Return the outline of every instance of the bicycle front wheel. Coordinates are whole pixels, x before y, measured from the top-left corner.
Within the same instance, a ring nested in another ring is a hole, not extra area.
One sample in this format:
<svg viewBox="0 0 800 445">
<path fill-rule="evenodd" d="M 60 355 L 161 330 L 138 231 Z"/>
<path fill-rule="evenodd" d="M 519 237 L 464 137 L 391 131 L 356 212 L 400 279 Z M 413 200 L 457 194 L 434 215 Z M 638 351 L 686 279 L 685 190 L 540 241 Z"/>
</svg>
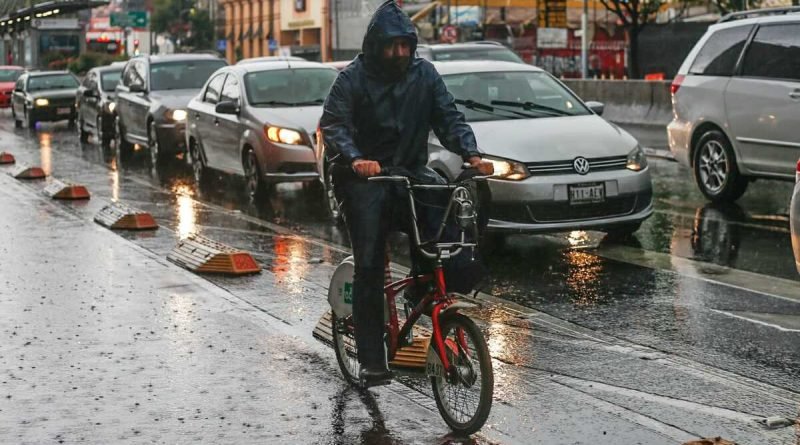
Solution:
<svg viewBox="0 0 800 445">
<path fill-rule="evenodd" d="M 333 344 L 338 364 L 343 375 L 348 382 L 352 385 L 359 386 L 359 372 L 360 368 L 357 356 L 357 349 L 352 327 L 350 322 L 351 318 L 347 319 L 340 318 L 332 313 L 333 325 Z"/>
<path fill-rule="evenodd" d="M 461 314 L 454 314 L 444 319 L 441 327 L 447 356 L 450 363 L 456 367 L 456 375 L 450 379 L 436 376 L 430 377 L 436 403 L 440 413 L 447 424 L 455 432 L 466 435 L 474 433 L 481 429 L 487 419 L 491 409 L 494 383 L 492 365 L 486 342 L 481 332 L 472 320 Z"/>
</svg>

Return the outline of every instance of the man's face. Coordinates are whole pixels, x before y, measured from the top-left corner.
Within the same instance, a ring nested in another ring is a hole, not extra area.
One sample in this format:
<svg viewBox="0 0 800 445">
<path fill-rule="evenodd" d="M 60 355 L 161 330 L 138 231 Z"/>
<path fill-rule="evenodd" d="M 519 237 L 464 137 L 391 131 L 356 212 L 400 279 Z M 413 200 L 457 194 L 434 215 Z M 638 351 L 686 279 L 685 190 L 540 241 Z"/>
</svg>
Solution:
<svg viewBox="0 0 800 445">
<path fill-rule="evenodd" d="M 402 76 L 408 68 L 411 56 L 411 44 L 407 38 L 397 37 L 388 42 L 383 48 L 382 56 L 384 65 L 393 76 Z"/>
</svg>

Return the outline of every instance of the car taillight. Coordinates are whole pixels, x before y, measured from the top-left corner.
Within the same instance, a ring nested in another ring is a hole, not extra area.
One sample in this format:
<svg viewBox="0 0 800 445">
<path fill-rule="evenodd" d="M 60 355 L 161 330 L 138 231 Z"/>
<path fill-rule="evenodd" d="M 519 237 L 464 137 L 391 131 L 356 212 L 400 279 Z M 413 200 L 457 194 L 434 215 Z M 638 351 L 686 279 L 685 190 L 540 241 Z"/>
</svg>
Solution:
<svg viewBox="0 0 800 445">
<path fill-rule="evenodd" d="M 799 159 L 796 166 L 796 183 L 800 183 L 800 159 Z"/>
<path fill-rule="evenodd" d="M 673 80 L 672 84 L 671 85 L 671 95 L 675 95 L 679 89 L 685 77 L 684 75 L 677 75 Z"/>
</svg>

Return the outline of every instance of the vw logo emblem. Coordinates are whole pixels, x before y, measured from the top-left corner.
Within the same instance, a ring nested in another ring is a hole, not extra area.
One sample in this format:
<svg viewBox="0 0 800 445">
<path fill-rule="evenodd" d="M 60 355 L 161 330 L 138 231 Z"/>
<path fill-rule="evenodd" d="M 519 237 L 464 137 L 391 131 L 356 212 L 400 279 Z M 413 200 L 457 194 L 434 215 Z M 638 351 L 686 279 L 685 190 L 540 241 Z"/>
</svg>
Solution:
<svg viewBox="0 0 800 445">
<path fill-rule="evenodd" d="M 578 157 L 573 160 L 573 167 L 576 172 L 581 175 L 584 175 L 588 173 L 590 169 L 590 165 L 588 160 L 582 157 Z"/>
</svg>

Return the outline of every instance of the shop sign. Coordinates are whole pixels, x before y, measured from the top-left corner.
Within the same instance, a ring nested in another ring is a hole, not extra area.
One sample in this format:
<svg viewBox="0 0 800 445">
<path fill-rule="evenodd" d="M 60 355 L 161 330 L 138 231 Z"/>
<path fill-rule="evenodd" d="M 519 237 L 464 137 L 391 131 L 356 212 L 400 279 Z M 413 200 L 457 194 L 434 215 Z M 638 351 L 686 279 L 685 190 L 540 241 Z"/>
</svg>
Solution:
<svg viewBox="0 0 800 445">
<path fill-rule="evenodd" d="M 537 28 L 537 47 L 541 49 L 551 49 L 568 48 L 568 30 L 563 28 Z"/>
</svg>

